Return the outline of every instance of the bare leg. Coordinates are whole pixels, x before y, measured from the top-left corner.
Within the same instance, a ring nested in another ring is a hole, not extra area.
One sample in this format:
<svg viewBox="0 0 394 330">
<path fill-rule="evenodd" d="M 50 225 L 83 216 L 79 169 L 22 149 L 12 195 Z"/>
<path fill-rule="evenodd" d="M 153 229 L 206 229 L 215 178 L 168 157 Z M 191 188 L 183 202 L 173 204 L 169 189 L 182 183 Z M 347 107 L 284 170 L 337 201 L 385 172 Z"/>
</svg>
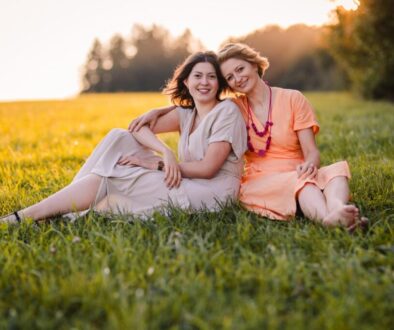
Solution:
<svg viewBox="0 0 394 330">
<path fill-rule="evenodd" d="M 328 213 L 326 218 L 324 220 L 324 224 L 331 226 L 338 225 L 342 225 L 347 227 L 352 225 L 359 217 L 359 211 L 357 207 L 353 205 L 347 205 L 349 198 L 350 193 L 347 178 L 343 176 L 339 176 L 332 179 L 327 185 L 323 192 L 326 198 L 327 202 Z"/>
<path fill-rule="evenodd" d="M 299 193 L 298 197 L 298 201 L 302 211 L 307 218 L 314 220 L 318 222 L 322 222 L 325 217 L 327 216 L 328 212 L 326 199 L 322 192 L 316 185 L 312 184 L 306 184 Z"/>
<path fill-rule="evenodd" d="M 326 198 L 328 211 L 330 212 L 348 203 L 350 194 L 347 178 L 343 176 L 338 176 L 340 177 L 336 177 L 329 181 L 323 192 Z"/>
<path fill-rule="evenodd" d="M 25 218 L 28 217 L 37 220 L 44 219 L 53 216 L 63 214 L 74 211 L 81 211 L 89 208 L 94 203 L 102 178 L 94 174 L 90 174 L 72 183 L 54 194 L 39 202 L 18 212 L 21 218 Z M 15 222 L 15 217 L 13 214 L 8 217 L 1 218 L 0 222 Z"/>
</svg>

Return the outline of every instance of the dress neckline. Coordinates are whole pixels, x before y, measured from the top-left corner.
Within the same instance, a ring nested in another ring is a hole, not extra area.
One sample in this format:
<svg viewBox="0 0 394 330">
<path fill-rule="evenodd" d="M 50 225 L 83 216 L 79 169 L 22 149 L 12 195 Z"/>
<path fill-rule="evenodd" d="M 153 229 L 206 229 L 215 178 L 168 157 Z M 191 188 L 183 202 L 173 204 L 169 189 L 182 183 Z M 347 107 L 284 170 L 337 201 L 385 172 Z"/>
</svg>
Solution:
<svg viewBox="0 0 394 330">
<path fill-rule="evenodd" d="M 207 114 L 200 122 L 198 126 L 192 131 L 191 131 L 195 121 L 197 115 L 197 111 L 196 108 L 193 108 L 192 112 L 193 111 L 191 120 L 188 126 L 187 133 L 187 144 L 189 144 L 189 140 L 190 136 L 194 134 L 202 125 L 208 116 L 209 116 L 215 111 L 219 104 L 220 104 L 226 100 L 221 100 L 223 101 L 219 101 Z"/>
<path fill-rule="evenodd" d="M 252 110 L 251 108 L 249 112 L 249 101 L 247 97 L 245 95 L 246 107 L 246 116 L 247 116 L 251 115 L 253 122 L 257 123 L 260 128 L 263 128 L 264 126 L 264 125 Z M 274 112 L 273 110 L 274 106 L 274 100 L 275 102 L 274 95 L 274 91 L 275 87 L 272 87 L 270 86 L 272 92 L 271 101 L 271 119 L 272 121 L 272 116 Z M 268 109 L 268 115 L 266 121 L 269 119 L 269 113 L 270 111 Z"/>
</svg>

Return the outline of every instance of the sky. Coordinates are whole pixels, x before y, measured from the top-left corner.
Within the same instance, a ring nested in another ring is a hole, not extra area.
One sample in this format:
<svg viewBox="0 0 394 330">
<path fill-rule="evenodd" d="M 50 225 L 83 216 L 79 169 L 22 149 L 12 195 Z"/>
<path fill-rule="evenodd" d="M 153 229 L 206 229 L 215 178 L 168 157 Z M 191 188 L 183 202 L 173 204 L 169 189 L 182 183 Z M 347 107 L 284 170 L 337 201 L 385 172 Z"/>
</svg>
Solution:
<svg viewBox="0 0 394 330">
<path fill-rule="evenodd" d="M 310 25 L 322 25 L 330 21 L 330 12 L 336 5 L 341 4 L 348 9 L 355 7 L 354 0 L 200 0 L 196 1 L 178 0 L 38 0 L 0 0 L 0 101 L 36 99 L 59 99 L 72 97 L 78 94 L 81 88 L 81 73 L 89 51 L 95 38 L 106 44 L 115 33 L 130 37 L 133 24 L 142 24 L 148 27 L 155 24 L 165 27 L 174 37 L 180 35 L 187 27 L 208 49 L 215 50 L 228 36 L 242 36 L 271 23 L 286 27 L 299 23 Z"/>
</svg>

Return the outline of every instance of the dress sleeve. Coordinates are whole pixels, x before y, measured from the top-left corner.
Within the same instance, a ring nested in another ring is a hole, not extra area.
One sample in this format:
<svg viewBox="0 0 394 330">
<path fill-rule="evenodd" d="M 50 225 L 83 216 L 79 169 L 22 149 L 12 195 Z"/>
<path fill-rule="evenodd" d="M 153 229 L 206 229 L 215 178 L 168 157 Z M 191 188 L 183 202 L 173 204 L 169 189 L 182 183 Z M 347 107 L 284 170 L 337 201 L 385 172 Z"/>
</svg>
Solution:
<svg viewBox="0 0 394 330">
<path fill-rule="evenodd" d="M 292 105 L 294 116 L 294 123 L 293 127 L 294 131 L 296 131 L 308 128 L 312 128 L 314 134 L 318 134 L 320 127 L 318 123 L 313 109 L 311 105 L 304 95 L 300 92 L 296 91 L 293 96 L 291 105 Z"/>
<path fill-rule="evenodd" d="M 179 124 L 180 130 L 182 133 L 185 123 L 186 117 L 188 113 L 187 109 L 185 109 L 179 106 L 175 108 L 176 113 L 177 112 L 179 120 Z"/>
<path fill-rule="evenodd" d="M 234 103 L 229 100 L 223 102 L 221 109 L 217 109 L 218 113 L 213 123 L 211 128 L 210 135 L 208 138 L 208 144 L 215 142 L 228 142 L 231 144 L 233 152 L 238 159 L 242 159 L 243 155 L 247 148 L 247 136 L 245 124 L 244 120 L 240 112 L 238 107 Z"/>
</svg>

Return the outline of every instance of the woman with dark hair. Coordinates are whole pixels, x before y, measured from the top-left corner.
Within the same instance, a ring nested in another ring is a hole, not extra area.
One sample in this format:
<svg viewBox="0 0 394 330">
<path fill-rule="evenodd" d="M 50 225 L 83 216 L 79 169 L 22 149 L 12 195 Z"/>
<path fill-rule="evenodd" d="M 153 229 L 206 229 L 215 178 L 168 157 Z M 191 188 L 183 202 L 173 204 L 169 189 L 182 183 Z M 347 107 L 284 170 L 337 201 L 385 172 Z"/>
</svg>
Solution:
<svg viewBox="0 0 394 330">
<path fill-rule="evenodd" d="M 246 154 L 246 166 L 242 180 L 239 199 L 246 208 L 270 219 L 283 220 L 293 219 L 299 205 L 299 210 L 308 218 L 319 222 L 326 226 L 343 226 L 352 230 L 358 226 L 367 225 L 367 219 L 360 216 L 359 209 L 354 205 L 348 204 L 350 195 L 348 181 L 350 174 L 347 162 L 343 161 L 320 168 L 320 155 L 314 138 L 320 129 L 310 102 L 299 91 L 269 86 L 262 78 L 269 65 L 268 60 L 249 46 L 238 43 L 230 43 L 219 49 L 218 56 L 221 70 L 231 91 L 236 94 L 233 100 L 238 104 L 247 127 L 248 150 Z M 172 106 L 152 111 L 134 120 L 129 126 L 129 131 L 135 131 L 147 123 L 153 128 L 159 116 L 172 110 Z"/>
<path fill-rule="evenodd" d="M 75 211 L 82 211 L 91 208 L 99 212 L 130 213 L 140 215 L 148 215 L 170 203 L 181 208 L 197 210 L 203 208 L 214 210 L 222 203 L 237 197 L 243 168 L 242 158 L 246 148 L 246 130 L 238 107 L 229 100 L 221 101 L 219 97 L 225 85 L 225 81 L 220 71 L 216 55 L 212 52 L 199 52 L 187 58 L 177 69 L 164 90 L 176 106 L 176 110 L 161 117 L 158 121 L 153 132 L 147 126 L 134 133 L 121 129 L 113 129 L 98 145 L 74 179 L 71 184 L 40 202 L 24 209 L 0 218 L 0 223 L 15 223 L 27 218 L 38 220 Z M 178 163 L 173 153 L 154 133 L 180 131 L 178 151 L 180 162 Z M 162 158 L 156 155 L 154 151 L 162 154 Z"/>
</svg>

